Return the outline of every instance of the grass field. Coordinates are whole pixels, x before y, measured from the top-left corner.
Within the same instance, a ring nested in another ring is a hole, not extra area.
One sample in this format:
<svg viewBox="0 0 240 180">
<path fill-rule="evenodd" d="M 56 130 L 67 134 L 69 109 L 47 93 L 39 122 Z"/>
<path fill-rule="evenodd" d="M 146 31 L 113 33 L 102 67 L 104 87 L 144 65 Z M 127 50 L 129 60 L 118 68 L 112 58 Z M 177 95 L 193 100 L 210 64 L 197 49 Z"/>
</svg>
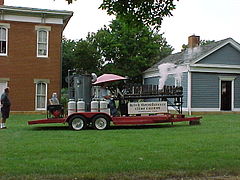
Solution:
<svg viewBox="0 0 240 180">
<path fill-rule="evenodd" d="M 0 131 L 0 179 L 157 179 L 190 177 L 221 176 L 232 176 L 237 177 L 240 173 L 240 115 L 226 114 L 228 115 L 205 115 L 201 121 L 201 126 L 189 126 L 187 122 L 171 124 L 166 124 L 146 126 L 112 126 L 110 130 L 99 131 L 90 129 L 81 131 L 70 131 L 66 125 L 38 125 L 28 126 L 26 121 L 45 117 L 38 115 L 12 115 L 7 123 L 8 129 Z"/>
</svg>

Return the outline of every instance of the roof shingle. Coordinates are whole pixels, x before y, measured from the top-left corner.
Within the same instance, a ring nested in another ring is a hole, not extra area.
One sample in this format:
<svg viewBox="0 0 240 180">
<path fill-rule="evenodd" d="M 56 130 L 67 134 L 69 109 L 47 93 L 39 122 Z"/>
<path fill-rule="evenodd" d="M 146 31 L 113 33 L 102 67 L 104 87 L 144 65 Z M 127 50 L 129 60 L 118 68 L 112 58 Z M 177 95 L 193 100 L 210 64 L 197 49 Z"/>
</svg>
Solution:
<svg viewBox="0 0 240 180">
<path fill-rule="evenodd" d="M 184 51 L 169 55 L 161 60 L 145 71 L 144 72 L 144 73 L 153 71 L 157 70 L 159 65 L 161 64 L 168 63 L 172 63 L 176 65 L 181 65 L 190 63 L 202 56 L 206 54 L 215 48 L 216 48 L 219 46 L 220 46 L 225 43 L 231 39 L 232 41 L 232 38 L 228 38 L 223 40 L 218 41 L 205 45 L 200 46 L 193 48 L 188 48 L 185 50 Z"/>
</svg>

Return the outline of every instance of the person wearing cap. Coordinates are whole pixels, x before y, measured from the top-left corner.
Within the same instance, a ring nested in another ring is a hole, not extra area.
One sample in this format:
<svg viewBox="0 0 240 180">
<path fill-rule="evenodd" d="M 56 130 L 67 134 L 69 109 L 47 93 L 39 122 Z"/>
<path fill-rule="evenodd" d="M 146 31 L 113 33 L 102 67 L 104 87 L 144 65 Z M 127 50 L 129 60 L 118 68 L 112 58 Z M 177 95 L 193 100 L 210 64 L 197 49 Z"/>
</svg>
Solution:
<svg viewBox="0 0 240 180">
<path fill-rule="evenodd" d="M 9 88 L 5 88 L 4 92 L 1 96 L 1 109 L 2 117 L 0 123 L 0 129 L 6 129 L 6 119 L 9 118 L 10 108 L 11 104 L 8 94 L 9 96 Z"/>
</svg>

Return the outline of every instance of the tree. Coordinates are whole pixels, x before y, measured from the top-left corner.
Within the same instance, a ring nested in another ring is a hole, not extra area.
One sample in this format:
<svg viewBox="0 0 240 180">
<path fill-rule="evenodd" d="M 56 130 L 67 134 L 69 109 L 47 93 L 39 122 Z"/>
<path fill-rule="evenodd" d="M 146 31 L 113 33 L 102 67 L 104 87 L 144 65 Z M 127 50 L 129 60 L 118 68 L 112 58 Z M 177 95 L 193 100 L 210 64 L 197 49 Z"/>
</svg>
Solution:
<svg viewBox="0 0 240 180">
<path fill-rule="evenodd" d="M 97 49 L 97 47 L 93 45 L 93 42 L 91 42 L 91 35 L 87 35 L 89 36 L 84 40 L 82 39 L 78 41 L 68 40 L 64 38 L 63 41 L 63 51 L 62 72 L 62 81 L 63 87 L 67 87 L 67 83 L 65 82 L 65 78 L 67 77 L 69 68 L 70 69 L 77 69 L 85 73 L 93 73 L 91 72 L 99 73 L 102 61 L 101 60 L 101 55 Z"/>
<path fill-rule="evenodd" d="M 132 77 L 136 81 L 140 81 L 142 72 L 164 57 L 170 54 L 174 50 L 171 46 L 167 44 L 166 40 L 161 33 L 159 34 L 153 31 L 147 26 L 138 24 L 137 25 L 129 23 L 128 19 L 117 17 L 117 19 L 112 21 L 109 27 L 105 27 L 100 30 L 93 36 L 95 39 L 94 41 L 99 51 L 103 57 L 105 64 L 102 69 L 102 72 L 107 73 L 115 73 L 120 75 Z"/>
<path fill-rule="evenodd" d="M 154 26 L 158 28 L 159 28 L 162 22 L 163 18 L 164 17 L 168 16 L 172 16 L 172 15 L 171 11 L 175 9 L 175 6 L 174 1 L 179 1 L 177 0 L 101 0 L 103 1 L 100 7 L 101 9 L 106 10 L 109 15 L 127 16 L 129 17 L 130 15 L 132 23 L 137 23 L 139 22 L 144 24 L 148 26 Z M 67 3 L 71 3 L 74 1 L 72 0 L 65 0 L 69 2 Z"/>
<path fill-rule="evenodd" d="M 76 41 L 63 38 L 62 43 L 62 85 L 63 87 L 67 87 L 67 83 L 65 82 L 65 78 L 66 78 L 68 74 L 68 70 L 74 68 L 74 59 L 75 57 L 74 53 L 76 44 Z"/>
<path fill-rule="evenodd" d="M 89 33 L 86 39 L 87 40 L 82 40 L 82 39 L 77 42 L 74 53 L 75 57 L 74 58 L 74 67 L 84 72 L 89 74 L 94 72 L 98 74 L 102 64 L 102 57 L 98 50 L 98 47 L 94 44 L 93 39 Z"/>
<path fill-rule="evenodd" d="M 76 68 L 89 73 L 94 72 L 98 74 L 107 73 L 115 73 L 124 76 L 129 76 L 135 81 L 140 81 L 141 79 L 142 72 L 158 61 L 171 53 L 173 49 L 167 42 L 163 35 L 164 34 L 159 34 L 148 27 L 144 25 L 137 24 L 137 25 L 131 23 L 128 19 L 117 17 L 117 19 L 112 21 L 110 25 L 101 29 L 96 33 L 89 34 L 85 40 L 74 41 L 63 39 L 63 80 L 67 75 L 68 69 Z"/>
</svg>

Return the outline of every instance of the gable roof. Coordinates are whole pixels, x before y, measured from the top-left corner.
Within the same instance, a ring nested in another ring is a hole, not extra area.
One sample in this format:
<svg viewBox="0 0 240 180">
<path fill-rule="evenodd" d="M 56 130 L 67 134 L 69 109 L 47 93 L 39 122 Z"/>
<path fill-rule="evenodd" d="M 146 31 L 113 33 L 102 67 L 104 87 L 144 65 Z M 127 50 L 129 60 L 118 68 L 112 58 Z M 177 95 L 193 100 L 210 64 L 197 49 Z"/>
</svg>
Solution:
<svg viewBox="0 0 240 180">
<path fill-rule="evenodd" d="M 158 62 L 148 69 L 143 72 L 145 73 L 155 71 L 157 70 L 159 65 L 161 64 L 168 63 L 172 63 L 177 65 L 192 64 L 193 64 L 199 61 L 205 57 L 219 49 L 229 43 L 230 43 L 234 46 L 240 51 L 240 44 L 239 44 L 231 38 L 229 38 L 222 40 L 218 41 L 205 45 L 200 46 L 193 48 L 188 48 L 185 50 L 184 51 L 169 55 Z"/>
</svg>

